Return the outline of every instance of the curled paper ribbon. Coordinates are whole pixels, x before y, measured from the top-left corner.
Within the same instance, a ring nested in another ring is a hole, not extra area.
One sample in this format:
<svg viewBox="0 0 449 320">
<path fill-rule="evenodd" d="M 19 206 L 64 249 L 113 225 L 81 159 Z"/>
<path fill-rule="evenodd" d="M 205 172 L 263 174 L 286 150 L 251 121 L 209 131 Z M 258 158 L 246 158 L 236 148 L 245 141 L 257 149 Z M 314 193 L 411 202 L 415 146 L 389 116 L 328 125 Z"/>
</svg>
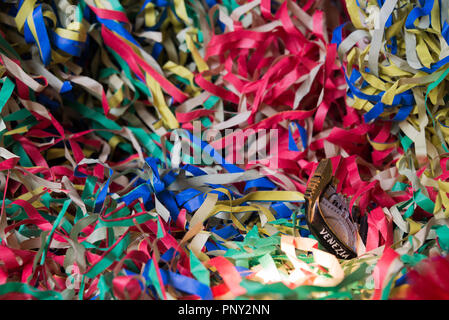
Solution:
<svg viewBox="0 0 449 320">
<path fill-rule="evenodd" d="M 77 2 L 24 0 L 3 2 L 0 14 L 0 187 L 3 195 L 0 216 L 0 299 L 222 299 L 245 298 L 351 299 L 386 298 L 404 283 L 396 281 L 406 267 L 423 256 L 448 250 L 446 212 L 448 202 L 445 105 L 447 10 L 444 3 L 388 1 L 371 5 L 350 0 L 345 3 L 332 1 L 134 1 L 82 0 Z M 368 218 L 368 243 L 353 260 L 343 261 L 324 251 L 310 234 L 304 217 L 304 191 L 318 164 L 323 157 L 331 160 L 338 192 L 350 198 L 350 205 Z M 349 17 L 356 30 L 349 36 L 341 25 Z"/>
</svg>

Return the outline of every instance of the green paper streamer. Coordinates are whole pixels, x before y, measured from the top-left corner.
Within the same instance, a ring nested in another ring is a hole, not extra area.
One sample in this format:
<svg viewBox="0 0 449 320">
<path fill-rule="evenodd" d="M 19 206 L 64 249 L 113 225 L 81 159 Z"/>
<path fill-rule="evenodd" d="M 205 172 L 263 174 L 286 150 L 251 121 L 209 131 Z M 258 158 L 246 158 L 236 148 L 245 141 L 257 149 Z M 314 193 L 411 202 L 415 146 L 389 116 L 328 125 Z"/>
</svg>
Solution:
<svg viewBox="0 0 449 320">
<path fill-rule="evenodd" d="M 189 255 L 190 259 L 190 270 L 191 272 L 198 281 L 208 286 L 210 286 L 210 276 L 209 272 L 191 250 Z"/>
</svg>

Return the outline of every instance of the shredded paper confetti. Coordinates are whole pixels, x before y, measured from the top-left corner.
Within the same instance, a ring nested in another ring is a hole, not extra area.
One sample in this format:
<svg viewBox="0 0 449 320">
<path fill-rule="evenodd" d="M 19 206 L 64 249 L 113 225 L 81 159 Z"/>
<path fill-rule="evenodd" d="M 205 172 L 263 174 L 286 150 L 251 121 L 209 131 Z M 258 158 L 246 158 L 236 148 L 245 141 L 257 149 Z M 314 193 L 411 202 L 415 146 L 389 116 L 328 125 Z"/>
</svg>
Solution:
<svg viewBox="0 0 449 320">
<path fill-rule="evenodd" d="M 105 0 L 0 0 L 0 188 L 1 194 L 0 237 L 0 299 L 118 300 L 309 299 L 449 299 L 449 166 L 449 95 L 449 1 L 443 0 Z M 337 192 L 347 197 L 350 210 L 358 210 L 368 221 L 367 241 L 357 249 L 357 257 L 346 261 L 326 251 L 308 229 L 304 204 L 306 187 L 321 159 L 331 159 Z"/>
</svg>

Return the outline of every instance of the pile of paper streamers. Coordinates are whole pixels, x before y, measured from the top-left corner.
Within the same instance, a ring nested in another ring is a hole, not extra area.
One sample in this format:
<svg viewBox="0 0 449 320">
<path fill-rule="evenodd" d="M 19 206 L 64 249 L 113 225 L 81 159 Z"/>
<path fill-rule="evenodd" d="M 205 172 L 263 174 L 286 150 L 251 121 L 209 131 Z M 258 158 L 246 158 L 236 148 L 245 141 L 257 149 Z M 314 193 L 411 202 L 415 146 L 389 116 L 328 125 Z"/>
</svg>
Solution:
<svg viewBox="0 0 449 320">
<path fill-rule="evenodd" d="M 0 6 L 0 189 L 2 193 L 0 223 L 0 299 L 385 299 L 418 298 L 428 284 L 434 298 L 447 297 L 446 281 L 438 281 L 448 273 L 449 223 L 449 148 L 448 88 L 449 80 L 449 2 L 436 0 L 306 0 L 302 1 L 240 0 L 101 0 L 1 1 Z M 331 158 L 338 191 L 350 199 L 350 205 L 369 217 L 367 243 L 353 260 L 340 260 L 323 250 L 307 229 L 303 193 L 321 158 Z M 275 145 L 253 140 L 252 136 L 276 131 Z M 438 265 L 431 274 L 414 270 L 424 263 Z M 195 124 L 212 134 L 212 139 L 194 134 Z M 199 163 L 180 151 L 186 149 L 201 155 Z M 269 154 L 253 158 L 265 147 Z"/>
</svg>

